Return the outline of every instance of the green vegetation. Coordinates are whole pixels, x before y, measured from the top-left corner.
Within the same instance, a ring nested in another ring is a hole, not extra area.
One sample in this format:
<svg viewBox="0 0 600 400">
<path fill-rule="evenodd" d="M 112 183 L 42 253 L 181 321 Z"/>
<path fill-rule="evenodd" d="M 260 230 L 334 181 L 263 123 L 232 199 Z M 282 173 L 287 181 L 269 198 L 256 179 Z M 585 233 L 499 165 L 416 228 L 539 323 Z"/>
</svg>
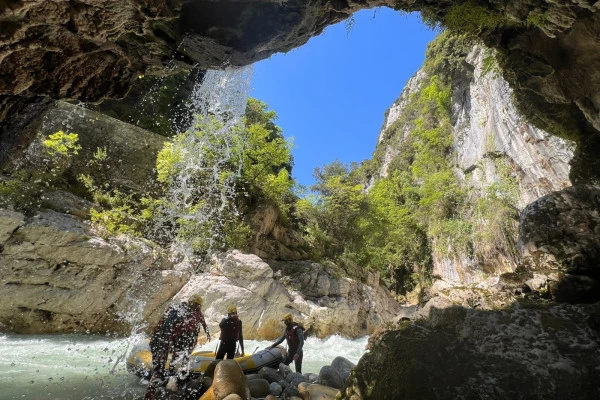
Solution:
<svg viewBox="0 0 600 400">
<path fill-rule="evenodd" d="M 461 64 L 473 43 L 466 34 L 455 34 L 445 31 L 429 45 L 424 69 L 428 77 L 422 81 L 420 89 L 412 94 L 401 115 L 383 134 L 383 138 L 372 158 L 359 165 L 345 165 L 337 161 L 315 170 L 316 183 L 312 188 L 313 194 L 299 201 L 296 208 L 298 218 L 304 222 L 306 240 L 311 244 L 317 259 L 329 259 L 351 271 L 367 269 L 379 272 L 384 283 L 399 294 L 418 292 L 430 284 L 433 261 L 471 259 L 485 269 L 514 258 L 518 218 L 516 207 L 519 183 L 511 166 L 498 154 L 491 136 L 487 149 L 498 176 L 498 182 L 480 192 L 467 186 L 456 174 L 452 127 L 450 121 L 451 75 Z M 378 177 L 381 170 L 387 171 L 386 177 Z M 387 153 L 391 147 L 393 156 L 390 161 Z M 388 159 L 386 169 L 383 159 Z"/>
<path fill-rule="evenodd" d="M 327 256 L 347 267 L 361 267 L 379 271 L 385 283 L 400 294 L 425 285 L 430 280 L 431 262 L 431 243 L 436 240 L 448 242 L 461 236 L 466 230 L 456 217 L 456 205 L 464 196 L 450 165 L 452 141 L 449 119 L 450 91 L 435 74 L 423 85 L 423 89 L 411 99 L 410 115 L 415 120 L 393 125 L 391 129 L 398 129 L 391 137 L 396 137 L 410 124 L 409 134 L 400 146 L 400 153 L 396 158 L 396 166 L 387 178 L 379 179 L 366 194 L 360 182 L 371 173 L 372 163 L 363 164 L 368 172 L 355 165 L 349 167 L 337 162 L 315 171 L 317 183 L 311 188 L 317 195 L 300 201 L 297 207 L 300 218 L 306 222 L 306 235 L 321 257 Z"/>
<path fill-rule="evenodd" d="M 467 2 L 455 4 L 449 9 L 442 22 L 447 27 L 454 31 L 473 33 L 477 34 L 483 31 L 491 31 L 504 24 L 504 17 L 497 12 L 474 1 L 467 1 Z"/>
<path fill-rule="evenodd" d="M 452 125 L 450 120 L 452 72 L 460 68 L 473 43 L 468 33 L 457 34 L 445 30 L 428 46 L 423 78 L 417 91 L 411 94 L 398 119 L 383 133 L 382 140 L 371 159 L 359 164 L 346 165 L 338 161 L 315 169 L 316 182 L 305 196 L 297 198 L 295 181 L 291 177 L 292 164 L 291 147 L 276 124 L 277 114 L 259 100 L 249 98 L 243 123 L 232 127 L 228 135 L 218 134 L 225 126 L 212 117 L 200 119 L 192 132 L 170 136 L 156 159 L 157 178 L 152 192 L 140 193 L 111 184 L 109 177 L 111 158 L 106 148 L 97 148 L 87 165 L 95 171 L 94 178 L 83 173 L 76 178 L 96 207 L 90 211 L 92 220 L 104 229 L 105 235 L 126 234 L 143 236 L 167 246 L 176 238 L 190 245 L 196 255 L 206 255 L 209 250 L 236 248 L 246 250 L 258 234 L 252 214 L 266 205 L 278 211 L 280 222 L 301 231 L 313 259 L 326 263 L 332 262 L 341 267 L 338 272 L 360 277 L 367 271 L 378 271 L 383 283 L 400 295 L 421 291 L 431 283 L 433 262 L 468 259 L 482 266 L 484 275 L 497 264 L 513 259 L 518 221 L 516 205 L 519 186 L 514 169 L 498 151 L 491 135 L 487 138 L 485 166 L 492 164 L 498 178 L 494 184 L 482 189 L 472 189 L 457 175 Z M 40 142 L 43 156 L 37 168 L 29 168 L 0 183 L 0 198 L 24 208 L 23 197 L 40 199 L 43 192 L 59 186 L 61 175 L 78 153 L 77 135 L 58 132 Z M 471 23 L 492 29 L 500 23 L 493 15 L 468 2 L 455 5 L 446 20 L 459 25 L 458 15 L 467 16 Z M 493 53 L 485 53 L 482 75 L 496 71 L 498 63 Z M 175 191 L 184 184 L 186 191 Z"/>
<path fill-rule="evenodd" d="M 530 12 L 527 17 L 526 22 L 529 26 L 534 26 L 540 28 L 545 26 L 548 21 L 548 17 L 547 12 L 539 12 L 533 11 L 535 12 Z"/>
<path fill-rule="evenodd" d="M 118 189 L 95 183 L 89 176 L 80 176 L 79 181 L 85 186 L 95 202 L 100 205 L 102 209 L 92 211 L 92 220 L 104 227 L 106 234 L 111 235 L 121 233 L 143 235 L 164 244 L 175 238 L 190 245 L 196 254 L 203 255 L 210 249 L 246 248 L 252 232 L 248 218 L 254 208 L 262 204 L 269 204 L 276 208 L 285 222 L 294 198 L 292 192 L 295 182 L 290 178 L 291 164 L 291 144 L 284 139 L 280 128 L 273 123 L 277 116 L 274 111 L 269 111 L 266 104 L 255 99 L 249 99 L 243 124 L 234 126 L 229 135 L 218 134 L 223 127 L 222 123 L 210 117 L 199 120 L 193 132 L 175 135 L 157 155 L 157 188 L 155 192 L 146 194 L 124 193 Z M 101 169 L 109 158 L 103 149 L 98 149 L 91 162 Z M 183 152 L 193 152 L 196 156 L 192 167 Z M 186 186 L 185 194 L 173 192 L 183 181 Z M 189 219 L 189 215 L 204 216 L 198 219 Z"/>
<path fill-rule="evenodd" d="M 491 73 L 493 78 L 501 75 L 501 71 L 495 55 L 494 51 L 490 49 L 486 49 L 484 54 L 482 71 L 481 72 L 481 76 L 482 78 L 486 76 Z"/>
<path fill-rule="evenodd" d="M 78 154 L 78 151 L 81 150 L 81 146 L 77 144 L 79 139 L 77 134 L 73 133 L 65 134 L 62 130 L 55 133 L 50 135 L 49 135 L 47 139 L 42 142 L 44 152 L 50 157 L 51 157 L 56 164 L 65 164 L 72 157 Z"/>
<path fill-rule="evenodd" d="M 81 147 L 78 143 L 78 135 L 74 133 L 67 134 L 62 131 L 59 131 L 34 143 L 33 147 L 39 149 L 39 155 L 31 155 L 23 163 L 17 171 L 10 176 L 0 180 L 0 207 L 12 207 L 29 213 L 39 208 L 43 201 L 43 194 L 49 190 L 59 188 L 65 184 L 61 181 L 63 172 L 69 167 L 73 157 L 77 155 Z"/>
</svg>

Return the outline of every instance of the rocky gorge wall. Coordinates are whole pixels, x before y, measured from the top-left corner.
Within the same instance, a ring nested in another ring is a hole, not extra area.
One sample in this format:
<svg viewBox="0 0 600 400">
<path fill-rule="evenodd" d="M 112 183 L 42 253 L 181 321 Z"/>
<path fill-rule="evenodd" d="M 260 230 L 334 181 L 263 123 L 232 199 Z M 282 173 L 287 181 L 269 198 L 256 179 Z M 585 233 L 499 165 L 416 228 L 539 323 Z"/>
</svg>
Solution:
<svg viewBox="0 0 600 400">
<path fill-rule="evenodd" d="M 320 337 L 337 334 L 355 337 L 369 334 L 381 323 L 392 318 L 401 307 L 379 283 L 375 275 L 366 284 L 338 276 L 335 270 L 316 263 L 304 263 L 300 267 L 280 261 L 275 269 L 257 256 L 235 251 L 216 256 L 207 264 L 186 260 L 143 241 L 125 237 L 114 237 L 109 240 L 102 239 L 89 223 L 75 216 L 48 210 L 38 212 L 29 217 L 17 212 L 3 209 L 0 213 L 0 331 L 36 334 L 62 332 L 129 334 L 146 330 L 154 325 L 171 300 L 184 300 L 195 292 L 205 297 L 205 315 L 212 332 L 218 332 L 218 325 L 230 304 L 236 304 L 244 323 L 244 336 L 248 338 L 274 339 L 281 331 L 280 317 L 289 312 L 312 333 Z M 297 272 L 283 279 L 280 270 L 293 267 Z"/>
<path fill-rule="evenodd" d="M 453 133 L 453 156 L 451 161 L 454 171 L 462 185 L 470 189 L 471 196 L 485 198 L 488 188 L 502 183 L 508 177 L 516 182 L 516 200 L 514 205 L 518 212 L 534 200 L 551 192 L 563 189 L 571 184 L 569 179 L 570 163 L 574 153 L 574 144 L 567 140 L 559 138 L 537 128 L 527 122 L 514 105 L 512 92 L 506 81 L 499 75 L 497 70 L 484 73 L 485 58 L 491 57 L 491 50 L 476 44 L 461 62 L 461 67 L 452 72 L 452 98 L 450 116 Z M 401 95 L 387 111 L 378 139 L 382 160 L 378 176 L 385 178 L 389 173 L 390 164 L 401 151 L 413 125 L 415 117 L 405 117 L 410 114 L 409 104 L 411 97 L 419 91 L 428 75 L 422 68 L 408 82 Z M 433 276 L 452 284 L 466 284 L 479 283 L 488 276 L 514 271 L 519 263 L 516 249 L 508 248 L 504 250 L 506 257 L 483 269 L 471 255 L 465 253 L 449 258 L 433 249 Z M 403 126 L 398 130 L 391 129 L 397 121 L 403 121 Z M 378 178 L 373 176 L 371 183 Z"/>
<path fill-rule="evenodd" d="M 39 142 L 58 130 L 77 133 L 81 148 L 62 175 L 68 185 L 59 189 L 48 187 L 41 195 L 41 210 L 25 213 L 0 208 L 0 277 L 0 330 L 27 333 L 78 332 L 113 332 L 127 334 L 153 326 L 171 299 L 185 299 L 189 294 L 199 292 L 205 297 L 206 316 L 214 331 L 230 303 L 236 303 L 244 320 L 245 336 L 249 338 L 272 338 L 280 333 L 280 316 L 290 311 L 316 335 L 324 336 L 336 333 L 354 337 L 371 333 L 379 323 L 392 317 L 400 305 L 380 284 L 375 274 L 365 284 L 344 277 L 338 268 L 299 260 L 306 259 L 298 234 L 280 224 L 277 210 L 261 206 L 250 215 L 254 229 L 250 251 L 263 257 L 237 252 L 216 257 L 211 263 L 186 261 L 155 244 L 131 237 L 108 235 L 95 229 L 89 221 L 91 208 L 102 207 L 78 195 L 75 179 L 78 174 L 87 174 L 114 187 L 141 192 L 151 190 L 155 177 L 156 155 L 167 138 L 82 107 L 63 102 L 57 102 L 41 115 L 34 131 L 37 138 L 26 151 L 27 157 L 14 166 L 20 167 L 40 157 Z M 89 163 L 98 148 L 105 148 L 108 155 L 105 169 Z M 263 259 L 289 260 L 275 262 L 271 268 Z"/>
<path fill-rule="evenodd" d="M 90 3 L 75 3 L 64 0 L 43 1 L 36 0 L 25 2 L 10 1 L 0 5 L 0 22 L 4 33 L 0 39 L 0 121 L 0 166 L 16 154 L 29 139 L 19 131 L 49 105 L 45 96 L 95 101 L 105 97 L 123 97 L 137 76 L 186 69 L 195 64 L 201 69 L 248 64 L 302 45 L 329 25 L 342 21 L 361 9 L 386 6 L 405 11 L 421 11 L 430 24 L 440 22 L 451 29 L 476 35 L 500 54 L 499 63 L 515 94 L 516 103 L 523 114 L 538 127 L 578 142 L 572 174 L 573 183 L 593 183 L 598 181 L 598 163 L 595 155 L 600 145 L 598 120 L 600 77 L 597 73 L 600 60 L 600 45 L 596 39 L 599 23 L 598 4 L 587 1 L 524 2 L 520 0 L 492 3 L 478 0 L 466 3 L 423 1 L 312 2 L 299 0 L 238 2 L 138 0 L 103 0 Z"/>
</svg>

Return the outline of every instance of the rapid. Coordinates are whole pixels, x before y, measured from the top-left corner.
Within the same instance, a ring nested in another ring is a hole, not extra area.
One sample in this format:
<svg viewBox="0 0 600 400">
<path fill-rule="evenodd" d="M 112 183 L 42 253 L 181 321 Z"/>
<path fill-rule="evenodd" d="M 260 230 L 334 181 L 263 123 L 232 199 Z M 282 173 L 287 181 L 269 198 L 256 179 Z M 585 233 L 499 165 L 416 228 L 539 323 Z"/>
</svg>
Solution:
<svg viewBox="0 0 600 400">
<path fill-rule="evenodd" d="M 143 398 L 147 382 L 126 370 L 126 359 L 132 347 L 144 337 L 138 335 L 125 338 L 114 338 L 109 336 L 64 334 L 56 335 L 25 335 L 3 334 L 0 337 L 0 399 L 5 400 L 25 399 L 30 400 L 52 399 L 57 400 L 89 400 L 104 399 L 135 400 Z M 352 340 L 338 336 L 331 336 L 323 339 L 312 337 L 307 338 L 304 349 L 303 371 L 318 374 L 321 367 L 330 364 L 335 357 L 341 356 L 356 364 L 364 353 L 368 338 L 364 337 Z M 272 341 L 245 340 L 246 353 L 267 347 Z M 199 350 L 215 350 L 216 340 L 198 347 Z"/>
<path fill-rule="evenodd" d="M 146 326 L 142 318 L 143 301 L 128 293 L 133 308 L 123 318 L 130 322 L 132 328 L 130 337 L 120 337 L 84 334 L 28 335 L 0 333 L 0 400 L 26 399 L 31 400 L 45 399 L 62 400 L 121 399 L 134 400 L 143 398 L 148 382 L 127 371 L 126 360 L 134 346 L 144 338 L 142 332 Z M 177 168 L 179 173 L 168 189 L 167 201 L 159 213 L 154 229 L 172 240 L 174 250 L 189 257 L 193 245 L 190 238 L 172 231 L 172 221 L 187 221 L 202 225 L 208 221 L 222 221 L 222 211 L 231 205 L 233 187 L 229 181 L 223 179 L 222 166 L 227 164 L 232 146 L 239 145 L 234 126 L 240 121 L 245 109 L 252 73 L 252 67 L 241 69 L 228 69 L 224 71 L 208 71 L 201 82 L 197 82 L 190 100 L 194 106 L 191 126 L 180 129 L 183 133 L 174 145 L 176 153 L 182 155 Z M 322 366 L 330 364 L 336 356 L 341 356 L 356 364 L 365 351 L 367 337 L 352 340 L 336 336 L 321 339 L 310 337 L 305 341 L 303 371 L 318 374 Z M 194 196 L 197 196 L 196 177 L 200 173 L 209 176 L 207 186 L 202 188 L 204 202 L 194 203 Z M 245 340 L 245 349 L 247 353 L 266 348 L 272 341 Z M 221 238 L 216 230 L 207 239 L 211 249 Z M 213 340 L 197 350 L 215 350 L 217 343 Z M 217 162 L 209 163 L 204 160 L 207 154 L 218 154 Z M 201 123 L 206 134 L 200 137 L 194 132 Z"/>
</svg>

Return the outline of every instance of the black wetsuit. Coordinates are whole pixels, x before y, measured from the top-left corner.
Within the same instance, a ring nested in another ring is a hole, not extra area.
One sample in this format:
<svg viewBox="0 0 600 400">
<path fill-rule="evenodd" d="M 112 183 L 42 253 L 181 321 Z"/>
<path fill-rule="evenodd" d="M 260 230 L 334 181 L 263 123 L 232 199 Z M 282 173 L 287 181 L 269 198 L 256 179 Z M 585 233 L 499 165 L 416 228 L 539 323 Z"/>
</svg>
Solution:
<svg viewBox="0 0 600 400">
<path fill-rule="evenodd" d="M 230 316 L 221 320 L 219 326 L 221 330 L 220 339 L 220 344 L 217 351 L 216 359 L 223 359 L 226 353 L 228 359 L 233 359 L 235 355 L 236 344 L 239 340 L 242 354 L 244 351 L 243 337 L 242 330 L 242 320 Z"/>
<path fill-rule="evenodd" d="M 284 365 L 289 365 L 293 360 L 295 366 L 296 372 L 301 373 L 303 354 L 302 348 L 304 343 L 304 338 L 303 334 L 304 328 L 296 323 L 294 322 L 290 324 L 286 324 L 286 329 L 284 333 L 273 345 L 273 347 L 286 340 L 288 347 L 287 355 L 283 361 Z M 294 360 L 295 354 L 298 354 L 298 358 Z"/>
</svg>

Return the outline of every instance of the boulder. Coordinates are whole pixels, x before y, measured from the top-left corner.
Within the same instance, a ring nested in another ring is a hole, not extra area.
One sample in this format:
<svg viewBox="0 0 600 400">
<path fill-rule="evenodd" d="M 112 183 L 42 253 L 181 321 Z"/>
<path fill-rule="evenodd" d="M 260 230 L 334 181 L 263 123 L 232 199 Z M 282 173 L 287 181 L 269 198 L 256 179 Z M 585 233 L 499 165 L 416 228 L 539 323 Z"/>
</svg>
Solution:
<svg viewBox="0 0 600 400">
<path fill-rule="evenodd" d="M 230 400 L 237 399 L 250 400 L 250 392 L 247 384 L 248 382 L 241 368 L 237 362 L 233 360 L 223 360 L 215 366 L 213 382 L 209 389 L 200 397 L 200 400 L 223 400 L 229 396 L 234 395 Z"/>
<path fill-rule="evenodd" d="M 269 382 L 264 379 L 256 378 L 258 379 L 252 379 L 248 380 L 248 387 L 250 391 L 251 396 L 255 398 L 262 398 L 266 396 L 271 393 L 270 386 Z"/>
<path fill-rule="evenodd" d="M 316 384 L 309 384 L 303 394 L 304 400 L 334 400 L 339 398 L 340 394 L 340 390 L 330 387 L 322 385 Z"/>
<path fill-rule="evenodd" d="M 274 396 L 278 396 L 282 393 L 283 389 L 280 384 L 276 382 L 272 382 L 269 386 L 270 393 Z"/>
<path fill-rule="evenodd" d="M 324 386 L 332 387 L 338 389 L 342 389 L 344 385 L 344 381 L 338 372 L 334 367 L 330 366 L 323 366 L 320 371 L 319 376 L 317 383 Z"/>
<path fill-rule="evenodd" d="M 352 370 L 356 365 L 345 358 L 338 356 L 332 361 L 331 366 L 333 368 L 337 371 L 342 380 L 345 381 L 349 377 Z"/>
<path fill-rule="evenodd" d="M 130 333 L 132 326 L 138 326 L 141 320 L 157 321 L 169 301 L 187 281 L 189 274 L 160 269 L 161 265 L 172 266 L 166 255 L 146 243 L 129 238 L 117 238 L 107 241 L 97 236 L 91 226 L 74 216 L 53 211 L 41 211 L 28 218 L 17 213 L 3 211 L 0 215 L 0 233 L 7 239 L 0 243 L 4 249 L 0 254 L 0 275 L 4 278 L 0 284 L 0 326 L 2 330 L 26 333 L 73 332 L 113 332 Z"/>
<path fill-rule="evenodd" d="M 317 381 L 318 377 L 318 375 L 313 373 L 304 373 L 303 376 L 305 378 L 306 382 L 310 382 L 313 383 Z"/>
<path fill-rule="evenodd" d="M 600 300 L 600 292 L 595 289 L 600 283 L 600 187 L 588 185 L 577 185 L 547 195 L 530 204 L 522 211 L 518 245 L 521 253 L 523 266 L 526 270 L 546 274 L 550 271 L 559 271 L 558 283 L 554 285 L 551 291 L 554 298 L 571 302 L 592 302 Z"/>
<path fill-rule="evenodd" d="M 91 202 L 66 191 L 58 190 L 57 191 L 49 192 L 44 194 L 42 200 L 42 207 L 61 213 L 70 214 L 83 219 L 90 219 L 90 211 L 95 205 Z"/>
<path fill-rule="evenodd" d="M 348 380 L 345 392 L 346 398 L 361 399 L 387 398 L 391 392 L 397 398 L 439 399 L 500 398 L 536 399 L 559 398 L 595 398 L 600 396 L 600 389 L 594 383 L 600 376 L 596 367 L 600 362 L 600 347 L 596 321 L 600 311 L 600 303 L 591 305 L 549 304 L 531 303 L 523 302 L 502 310 L 473 310 L 449 304 L 435 310 L 435 321 L 426 315 L 414 321 L 402 321 L 388 328 L 383 328 L 370 337 L 369 350 L 360 360 Z"/>
<path fill-rule="evenodd" d="M 300 394 L 296 386 L 290 385 L 288 385 L 283 391 L 281 395 L 282 399 L 290 399 L 294 397 L 299 397 L 301 398 Z"/>
<path fill-rule="evenodd" d="M 291 372 L 285 375 L 285 381 L 289 383 L 291 383 L 296 382 L 296 383 L 304 381 L 304 379 L 303 375 L 297 372 Z"/>
<path fill-rule="evenodd" d="M 272 368 L 266 367 L 264 367 L 259 370 L 258 375 L 261 378 L 265 379 L 269 382 L 271 383 L 273 382 L 277 382 L 285 378 L 276 370 Z"/>
<path fill-rule="evenodd" d="M 223 400 L 244 400 L 244 398 L 237 394 L 233 393 L 234 394 L 230 394 L 223 398 Z"/>
</svg>

